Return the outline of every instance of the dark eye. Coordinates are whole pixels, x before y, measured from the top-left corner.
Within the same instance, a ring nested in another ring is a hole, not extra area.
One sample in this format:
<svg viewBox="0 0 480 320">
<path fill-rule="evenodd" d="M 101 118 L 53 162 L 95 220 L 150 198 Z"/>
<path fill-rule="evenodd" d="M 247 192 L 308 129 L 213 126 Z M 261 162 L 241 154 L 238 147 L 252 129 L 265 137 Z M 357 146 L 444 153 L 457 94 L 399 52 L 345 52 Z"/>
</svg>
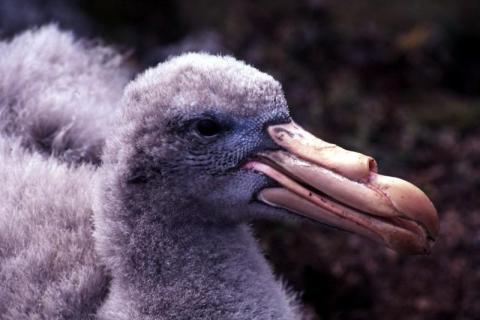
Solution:
<svg viewBox="0 0 480 320">
<path fill-rule="evenodd" d="M 198 134 L 202 136 L 208 137 L 212 137 L 219 134 L 220 133 L 222 129 L 220 124 L 214 120 L 210 119 L 202 119 L 197 121 L 195 125 L 195 129 Z"/>
</svg>

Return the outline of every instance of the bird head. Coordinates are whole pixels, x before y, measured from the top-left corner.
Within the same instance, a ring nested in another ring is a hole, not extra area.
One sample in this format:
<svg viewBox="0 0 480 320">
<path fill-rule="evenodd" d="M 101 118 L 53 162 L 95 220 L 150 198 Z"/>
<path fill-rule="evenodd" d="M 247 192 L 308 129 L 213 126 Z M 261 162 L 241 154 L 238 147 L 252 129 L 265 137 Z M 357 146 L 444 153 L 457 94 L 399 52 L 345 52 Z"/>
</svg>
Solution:
<svg viewBox="0 0 480 320">
<path fill-rule="evenodd" d="M 347 150 L 317 138 L 300 127 L 292 119 L 280 84 L 270 76 L 233 58 L 198 54 L 188 54 L 172 59 L 144 72 L 128 85 L 125 92 L 120 124 L 107 144 L 104 160 L 106 166 L 113 166 L 111 190 L 121 192 L 127 206 L 139 216 L 149 215 L 151 219 L 176 219 L 184 223 L 236 224 L 259 218 L 308 220 L 329 225 L 363 235 L 400 252 L 418 254 L 428 252 L 438 232 L 438 220 L 436 210 L 426 195 L 419 189 L 406 181 L 378 174 L 376 161 L 371 157 Z"/>
</svg>

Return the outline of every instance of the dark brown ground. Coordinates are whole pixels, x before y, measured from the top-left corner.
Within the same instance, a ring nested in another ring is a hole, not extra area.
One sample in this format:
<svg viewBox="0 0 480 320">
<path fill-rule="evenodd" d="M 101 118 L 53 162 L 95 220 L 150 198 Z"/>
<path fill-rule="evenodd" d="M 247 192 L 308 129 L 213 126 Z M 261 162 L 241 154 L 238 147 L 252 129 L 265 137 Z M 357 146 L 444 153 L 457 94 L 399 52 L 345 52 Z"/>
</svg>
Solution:
<svg viewBox="0 0 480 320">
<path fill-rule="evenodd" d="M 480 319 L 480 136 L 480 0 L 386 1 L 375 0 L 231 1 L 156 1 L 72 0 L 68 7 L 56 0 L 48 0 L 40 7 L 24 1 L 1 0 L 23 6 L 18 16 L 6 15 L 0 25 L 6 36 L 26 26 L 53 18 L 83 34 L 105 38 L 124 48 L 135 48 L 130 61 L 141 67 L 161 61 L 169 55 L 188 50 L 230 53 L 272 74 L 282 82 L 294 116 L 298 122 L 324 139 L 373 156 L 378 160 L 381 172 L 410 180 L 426 191 L 438 208 L 441 219 L 441 234 L 432 254 L 427 257 L 410 257 L 400 256 L 362 238 L 332 229 L 306 227 L 296 228 L 260 222 L 256 227 L 267 254 L 277 270 L 301 295 L 307 313 L 314 319 Z"/>
</svg>

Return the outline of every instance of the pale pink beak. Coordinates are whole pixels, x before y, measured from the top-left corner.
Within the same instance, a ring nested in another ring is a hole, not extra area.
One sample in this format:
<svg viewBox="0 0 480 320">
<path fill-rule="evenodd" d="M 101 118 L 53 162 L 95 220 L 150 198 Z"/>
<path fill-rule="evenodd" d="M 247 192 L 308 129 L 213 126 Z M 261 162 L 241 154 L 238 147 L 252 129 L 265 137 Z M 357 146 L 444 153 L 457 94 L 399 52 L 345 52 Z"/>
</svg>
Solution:
<svg viewBox="0 0 480 320">
<path fill-rule="evenodd" d="M 271 151 L 258 154 L 256 159 L 249 162 L 246 167 L 259 171 L 277 181 L 281 187 L 263 189 L 258 195 L 258 199 L 269 205 L 280 207 L 323 223 L 360 234 L 379 242 L 401 253 L 418 254 L 428 254 L 438 232 L 438 218 L 436 210 L 427 196 L 418 188 L 412 184 L 400 179 L 377 174 L 377 166 L 374 159 L 356 152 L 352 152 L 318 139 L 291 121 L 289 124 L 273 125 L 268 128 L 268 133 L 277 144 L 286 151 Z"/>
</svg>

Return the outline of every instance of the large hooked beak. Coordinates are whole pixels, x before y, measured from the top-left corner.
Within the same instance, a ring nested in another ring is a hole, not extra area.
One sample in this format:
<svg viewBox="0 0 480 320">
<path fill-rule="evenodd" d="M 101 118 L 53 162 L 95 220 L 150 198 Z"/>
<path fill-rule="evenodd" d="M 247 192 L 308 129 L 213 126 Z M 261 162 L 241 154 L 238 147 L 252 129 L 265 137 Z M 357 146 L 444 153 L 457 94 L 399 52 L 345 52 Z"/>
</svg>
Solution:
<svg viewBox="0 0 480 320">
<path fill-rule="evenodd" d="M 354 152 L 349 151 L 321 140 L 292 122 L 287 124 L 268 126 L 268 132 L 271 138 L 286 151 L 271 151 L 259 153 L 255 159 L 247 163 L 247 167 L 263 173 L 279 183 L 281 187 L 267 188 L 259 192 L 258 199 L 269 205 L 280 207 L 323 223 L 360 234 L 382 243 L 400 253 L 419 254 L 428 254 L 438 232 L 438 218 L 436 210 L 427 196 L 418 188 L 412 184 L 400 179 L 377 174 L 377 164 L 373 158 Z"/>
</svg>

